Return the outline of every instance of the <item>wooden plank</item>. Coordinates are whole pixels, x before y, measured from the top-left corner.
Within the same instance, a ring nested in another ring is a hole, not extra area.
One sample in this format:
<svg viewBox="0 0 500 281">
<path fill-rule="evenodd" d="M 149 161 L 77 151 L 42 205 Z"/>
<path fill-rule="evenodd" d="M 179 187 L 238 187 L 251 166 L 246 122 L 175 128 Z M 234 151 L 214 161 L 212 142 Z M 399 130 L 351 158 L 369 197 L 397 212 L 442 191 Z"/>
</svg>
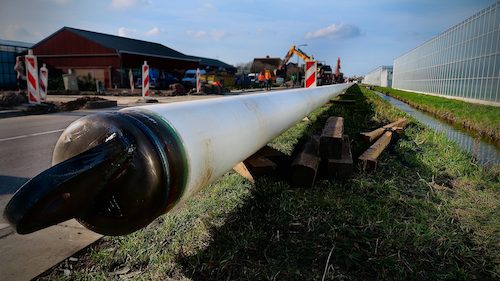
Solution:
<svg viewBox="0 0 500 281">
<path fill-rule="evenodd" d="M 326 159 L 338 159 L 341 157 L 342 149 L 343 127 L 344 120 L 343 117 L 330 117 L 327 121 L 320 137 L 320 141 L 319 148 L 321 158 Z"/>
<path fill-rule="evenodd" d="M 404 127 L 406 122 L 406 118 L 401 118 L 396 121 L 379 128 L 370 132 L 366 132 L 360 133 L 362 138 L 364 142 L 368 143 L 372 143 L 372 142 L 380 137 L 387 129 L 395 127 Z"/>
<path fill-rule="evenodd" d="M 277 174 L 284 174 L 289 165 L 289 156 L 273 148 L 266 145 L 254 154 L 242 162 L 239 163 L 232 169 L 236 172 L 242 176 L 247 179 L 253 184 L 255 183 L 255 179 L 261 176 L 273 176 Z"/>
<path fill-rule="evenodd" d="M 369 148 L 358 158 L 362 163 L 362 169 L 369 172 L 375 170 L 377 165 L 377 159 L 378 157 L 388 145 L 390 143 L 392 136 L 392 131 L 387 131 Z"/>
<path fill-rule="evenodd" d="M 342 154 L 340 159 L 328 159 L 328 174 L 332 177 L 343 179 L 351 176 L 353 172 L 353 161 L 350 144 L 349 137 L 346 135 L 343 136 Z"/>
<path fill-rule="evenodd" d="M 294 160 L 291 165 L 291 169 L 290 182 L 293 187 L 304 188 L 310 188 L 313 186 L 317 173 L 320 161 L 320 157 L 318 155 L 318 147 L 314 143 L 318 141 L 313 136 L 304 146 L 303 150 L 297 156 Z"/>
<path fill-rule="evenodd" d="M 243 162 L 239 162 L 234 168 L 233 166 L 233 170 L 249 181 L 253 184 L 255 184 L 255 180 L 251 173 L 249 171 L 246 166 Z"/>
</svg>

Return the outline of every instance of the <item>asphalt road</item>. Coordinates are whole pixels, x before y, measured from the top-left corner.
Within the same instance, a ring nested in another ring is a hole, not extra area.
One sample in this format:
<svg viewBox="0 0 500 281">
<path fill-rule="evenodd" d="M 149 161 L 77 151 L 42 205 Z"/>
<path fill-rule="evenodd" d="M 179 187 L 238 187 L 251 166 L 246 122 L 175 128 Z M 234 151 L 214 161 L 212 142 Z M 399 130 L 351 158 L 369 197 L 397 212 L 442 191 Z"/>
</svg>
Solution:
<svg viewBox="0 0 500 281">
<path fill-rule="evenodd" d="M 0 119 L 0 209 L 2 213 L 8 201 L 17 190 L 28 180 L 51 166 L 52 153 L 56 143 L 63 130 L 72 122 L 83 116 L 101 111 L 112 111 L 118 108 L 103 110 L 91 110 L 27 116 Z M 27 235 L 17 235 L 8 225 L 4 218 L 0 216 L 0 275 L 2 280 L 30 280 L 84 247 L 99 239 L 101 236 L 86 229 L 74 220 L 67 221 L 46 229 Z"/>
<path fill-rule="evenodd" d="M 0 211 L 4 209 L 7 199 L 26 181 L 51 166 L 52 153 L 55 145 L 61 133 L 70 123 L 83 116 L 97 112 L 97 110 L 88 110 L 86 111 L 79 111 L 40 115 L 35 115 L 1 119 L 0 120 Z M 4 223 L 3 218 L 1 218 L 0 223 Z"/>
<path fill-rule="evenodd" d="M 104 111 L 115 111 L 123 107 L 136 105 L 137 97 L 112 97 L 108 99 L 117 100 L 119 107 L 110 109 L 92 110 L 83 110 L 42 115 L 24 116 L 0 119 L 0 210 L 2 214 L 8 202 L 13 195 L 25 182 L 51 166 L 52 154 L 56 143 L 63 130 L 74 121 L 81 117 L 91 114 Z M 102 236 L 83 227 L 75 220 L 70 220 L 28 235 L 19 235 L 9 226 L 1 214 L 0 216 L 0 280 L 5 281 L 16 280 L 30 280 L 97 240 Z M 161 97 L 157 99 L 162 103 L 168 103 L 210 98 L 219 98 L 223 96 L 205 95 L 193 96 Z M 65 101 L 74 99 L 74 97 L 62 96 L 49 96 L 49 101 Z"/>
<path fill-rule="evenodd" d="M 115 111 L 122 107 L 112 109 L 92 110 L 83 110 L 42 115 L 33 115 L 0 119 L 0 210 L 2 214 L 8 201 L 19 188 L 28 180 L 51 166 L 52 154 L 56 143 L 63 130 L 74 121 L 81 117 L 101 111 Z M 69 221 L 26 235 L 20 235 L 15 233 L 2 216 L 0 216 L 0 265 L 0 277 L 1 281 L 18 280 L 30 280 L 100 238 L 102 236 L 86 229 L 73 219 Z M 223 97 L 219 96 L 196 96 L 162 97 L 157 99 L 162 103 L 179 102 L 191 100 Z M 136 97 L 119 97 L 117 105 L 135 105 Z M 72 98 L 65 96 L 55 96 L 48 99 L 52 101 L 58 101 Z M 249 94 L 245 92 L 236 94 Z"/>
</svg>

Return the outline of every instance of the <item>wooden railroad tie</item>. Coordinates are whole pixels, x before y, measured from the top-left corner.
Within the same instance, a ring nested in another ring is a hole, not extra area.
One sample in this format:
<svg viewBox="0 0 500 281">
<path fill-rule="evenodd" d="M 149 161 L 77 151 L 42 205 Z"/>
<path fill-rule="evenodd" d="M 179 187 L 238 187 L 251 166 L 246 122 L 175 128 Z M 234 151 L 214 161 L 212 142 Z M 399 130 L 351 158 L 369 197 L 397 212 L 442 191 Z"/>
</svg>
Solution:
<svg viewBox="0 0 500 281">
<path fill-rule="evenodd" d="M 376 169 L 377 165 L 377 159 L 383 151 L 389 144 L 392 138 L 394 132 L 401 133 L 406 125 L 407 122 L 405 118 L 401 118 L 396 121 L 375 130 L 370 132 L 360 134 L 365 142 L 370 143 L 375 140 L 377 141 L 367 149 L 358 159 L 362 164 L 362 170 L 365 171 L 370 172 Z"/>
<path fill-rule="evenodd" d="M 250 157 L 239 163 L 232 169 L 236 172 L 248 180 L 253 184 L 255 184 L 255 179 L 262 176 L 271 176 L 283 171 L 287 166 L 289 162 L 289 157 L 283 153 L 277 150 L 266 145 Z"/>
<path fill-rule="evenodd" d="M 387 130 L 393 128 L 403 128 L 406 124 L 406 120 L 405 118 L 401 118 L 396 121 L 384 126 L 370 132 L 365 132 L 361 133 L 362 140 L 366 143 L 371 143 L 380 137 Z"/>
<path fill-rule="evenodd" d="M 296 156 L 291 165 L 290 182 L 291 186 L 295 187 L 304 188 L 310 188 L 313 186 L 318 170 L 320 162 L 320 158 L 318 155 L 318 150 L 319 136 L 313 135 L 309 140 L 304 146 L 302 151 Z"/>
<path fill-rule="evenodd" d="M 328 163 L 327 165 L 328 169 L 328 174 L 332 177 L 343 179 L 347 178 L 351 176 L 353 172 L 353 161 L 350 144 L 349 138 L 346 134 L 343 137 L 341 158 L 337 159 L 327 159 Z"/>
<path fill-rule="evenodd" d="M 344 121 L 343 117 L 330 117 L 327 121 L 320 137 L 319 148 L 319 152 L 322 159 L 340 159 L 342 152 L 342 143 L 344 127 L 343 126 Z"/>
<path fill-rule="evenodd" d="M 377 158 L 389 144 L 391 140 L 393 132 L 391 131 L 385 131 L 381 137 L 369 148 L 358 158 L 362 163 L 362 169 L 365 171 L 370 172 L 376 169 L 377 165 Z"/>
</svg>

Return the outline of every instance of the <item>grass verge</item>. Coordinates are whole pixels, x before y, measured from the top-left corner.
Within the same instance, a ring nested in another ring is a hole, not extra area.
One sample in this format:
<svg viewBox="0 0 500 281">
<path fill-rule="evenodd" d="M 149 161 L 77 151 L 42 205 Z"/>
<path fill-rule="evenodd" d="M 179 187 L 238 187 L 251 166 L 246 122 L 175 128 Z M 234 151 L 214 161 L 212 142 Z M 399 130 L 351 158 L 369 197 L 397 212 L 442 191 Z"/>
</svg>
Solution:
<svg viewBox="0 0 500 281">
<path fill-rule="evenodd" d="M 500 144 L 500 108 L 493 106 L 474 104 L 462 101 L 422 94 L 382 87 L 375 87 L 376 90 L 403 101 L 418 109 L 432 114 L 440 118 L 462 127 L 473 131 L 480 135 L 485 136 L 491 139 L 496 143 Z"/>
<path fill-rule="evenodd" d="M 396 144 L 382 154 L 377 172 L 370 174 L 357 173 L 352 179 L 344 181 L 319 180 L 313 189 L 291 189 L 286 182 L 270 178 L 258 180 L 256 185 L 252 186 L 237 174 L 230 172 L 202 191 L 177 212 L 164 215 L 146 228 L 124 237 L 107 237 L 77 255 L 78 261 L 65 261 L 40 278 L 42 280 L 119 280 L 125 278 L 143 280 L 323 280 L 384 280 L 498 280 L 500 276 L 500 169 L 496 167 L 486 170 L 473 163 L 470 157 L 442 135 L 433 132 L 412 120 L 405 134 Z M 354 85 L 342 99 L 357 99 L 356 105 L 331 103 L 313 112 L 308 120 L 298 124 L 273 141 L 271 145 L 289 154 L 310 134 L 320 130 L 329 115 L 344 116 L 347 134 L 351 137 L 354 157 L 359 156 L 366 147 L 357 137 L 359 132 L 370 130 L 404 115 L 368 90 Z M 63 275 L 64 269 L 70 269 L 69 275 Z"/>
</svg>

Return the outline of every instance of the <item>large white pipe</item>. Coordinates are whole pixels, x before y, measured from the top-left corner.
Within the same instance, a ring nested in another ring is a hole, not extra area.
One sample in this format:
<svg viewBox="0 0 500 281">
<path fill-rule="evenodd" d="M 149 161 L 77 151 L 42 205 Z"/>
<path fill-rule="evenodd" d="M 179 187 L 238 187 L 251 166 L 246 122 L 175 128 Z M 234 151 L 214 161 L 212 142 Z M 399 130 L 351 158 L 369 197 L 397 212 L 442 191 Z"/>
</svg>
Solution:
<svg viewBox="0 0 500 281">
<path fill-rule="evenodd" d="M 314 110 L 345 90 L 353 84 L 338 84 L 308 89 L 297 89 L 226 97 L 222 98 L 127 108 L 114 113 L 102 113 L 84 117 L 71 124 L 61 135 L 56 145 L 53 156 L 54 166 L 29 181 L 18 191 L 7 205 L 4 215 L 19 233 L 29 233 L 74 217 L 91 230 L 108 235 L 120 235 L 132 232 L 145 226 L 157 217 L 171 209 L 234 167 Z"/>
<path fill-rule="evenodd" d="M 283 132 L 302 119 L 315 109 L 323 105 L 329 100 L 338 95 L 353 84 L 336 84 L 330 86 L 318 87 L 314 89 L 298 89 L 234 96 L 224 98 L 125 108 L 122 112 L 139 111 L 151 115 L 157 115 L 174 128 L 182 142 L 188 159 L 188 178 L 183 199 L 187 198 L 234 167 L 238 163 L 250 156 Z"/>
</svg>

